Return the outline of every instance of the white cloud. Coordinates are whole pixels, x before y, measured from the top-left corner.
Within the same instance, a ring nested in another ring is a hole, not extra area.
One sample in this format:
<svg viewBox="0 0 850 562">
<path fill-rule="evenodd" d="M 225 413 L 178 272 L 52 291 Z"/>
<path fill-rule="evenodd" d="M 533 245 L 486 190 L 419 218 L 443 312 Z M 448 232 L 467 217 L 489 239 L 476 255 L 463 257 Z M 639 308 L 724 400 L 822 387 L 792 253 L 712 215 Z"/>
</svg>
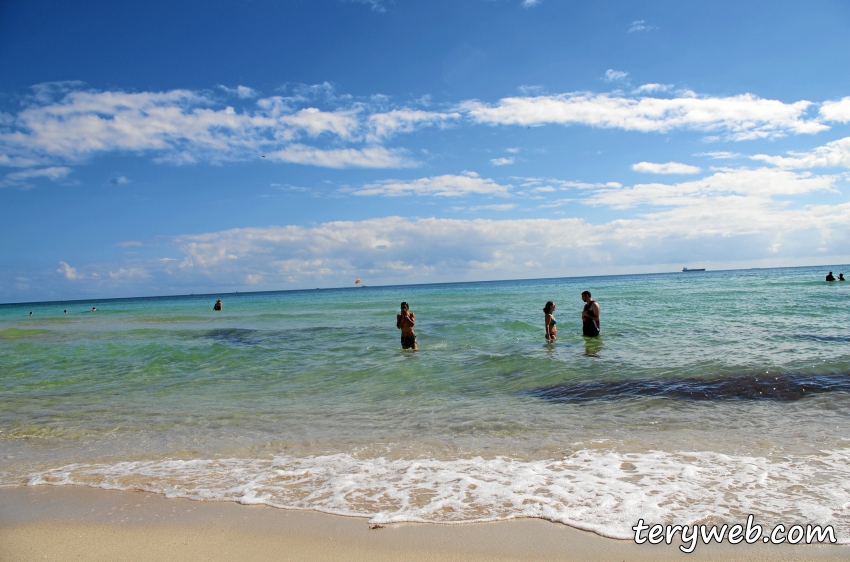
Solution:
<svg viewBox="0 0 850 562">
<path fill-rule="evenodd" d="M 525 8 L 529 8 L 534 7 L 540 4 L 541 0 L 523 0 L 521 5 Z"/>
<path fill-rule="evenodd" d="M 632 92 L 636 94 L 649 93 L 660 92 L 664 92 L 668 91 L 673 88 L 673 85 L 667 85 L 655 83 L 650 83 L 639 86 Z"/>
<path fill-rule="evenodd" d="M 721 196 L 704 198 L 693 205 L 593 225 L 582 218 L 489 220 L 411 219 L 396 217 L 327 223 L 313 227 L 283 227 L 244 229 L 181 237 L 177 242 L 185 257 L 179 274 L 204 277 L 211 282 L 232 282 L 247 275 L 262 275 L 269 287 L 287 283 L 305 286 L 349 281 L 349 277 L 367 274 L 378 283 L 555 276 L 601 267 L 624 267 L 628 265 L 752 259 L 810 256 L 815 246 L 846 255 L 846 240 L 850 230 L 850 204 L 814 206 L 792 209 L 763 197 Z M 523 265 L 530 262 L 546 265 L 531 267 Z M 237 260 L 224 259 L 225 255 L 237 255 Z"/>
<path fill-rule="evenodd" d="M 314 164 L 326 160 L 336 163 L 340 158 L 304 157 L 302 153 L 347 150 L 360 152 L 365 156 L 349 159 L 361 165 L 392 167 L 410 163 L 398 157 L 377 159 L 378 150 L 369 144 L 379 144 L 396 133 L 412 131 L 419 127 L 444 124 L 459 117 L 459 113 L 439 113 L 401 108 L 379 113 L 373 105 L 351 101 L 349 97 L 333 95 L 329 85 L 322 85 L 316 89 L 298 90 L 293 97 L 276 96 L 259 99 L 248 109 L 222 108 L 217 100 L 206 94 L 184 90 L 132 93 L 110 91 L 50 90 L 36 98 L 38 102 L 5 119 L 5 126 L 0 132 L 1 165 L 23 165 L 40 161 L 78 162 L 97 154 L 108 152 L 154 153 L 158 161 L 181 163 L 254 159 L 269 153 L 282 153 L 281 160 Z M 337 105 L 331 111 L 309 106 L 318 95 Z M 257 93 L 241 85 L 234 94 L 246 100 Z M 303 146 L 306 140 L 320 144 L 310 149 Z M 49 98 L 50 91 L 62 97 Z"/>
<path fill-rule="evenodd" d="M 491 164 L 497 166 L 510 165 L 515 163 L 515 159 L 512 157 L 503 157 L 499 158 L 490 159 Z"/>
<path fill-rule="evenodd" d="M 109 183 L 112 185 L 121 185 L 125 184 L 130 183 L 130 180 L 125 176 L 118 176 L 116 177 L 110 178 Z"/>
<path fill-rule="evenodd" d="M 650 132 L 666 132 L 676 129 L 688 129 L 706 132 L 724 132 L 731 140 L 746 140 L 760 138 L 779 138 L 788 134 L 815 133 L 830 128 L 816 120 L 806 120 L 804 115 L 812 102 L 802 101 L 789 104 L 776 100 L 762 99 L 749 94 L 723 98 L 709 97 L 681 97 L 669 99 L 642 97 L 637 99 L 607 94 L 571 93 L 547 96 L 502 98 L 495 106 L 476 101 L 463 102 L 460 107 L 474 122 L 492 125 L 540 125 L 549 123 L 566 125 L 579 124 L 603 128 L 616 128 L 633 131 Z"/>
<path fill-rule="evenodd" d="M 254 89 L 244 86 L 240 85 L 235 88 L 229 88 L 222 85 L 220 88 L 229 94 L 236 96 L 241 99 L 246 99 L 255 98 L 259 95 Z"/>
<path fill-rule="evenodd" d="M 419 126 L 438 125 L 443 125 L 449 121 L 460 118 L 460 114 L 456 112 L 448 113 L 429 112 L 420 110 L 402 109 L 387 112 L 374 114 L 369 117 L 368 123 L 372 130 L 371 138 L 380 140 L 388 137 L 398 132 L 411 132 Z"/>
<path fill-rule="evenodd" d="M 400 150 L 390 150 L 380 146 L 376 146 L 359 149 L 352 148 L 323 150 L 299 144 L 292 144 L 281 150 L 267 154 L 266 158 L 272 160 L 333 168 L 361 167 L 368 168 L 398 168 L 416 166 L 417 163 L 406 159 Z"/>
<path fill-rule="evenodd" d="M 490 205 L 484 205 L 474 206 L 469 209 L 472 211 L 484 210 L 499 211 L 507 211 L 515 209 L 518 206 L 515 204 L 492 204 Z"/>
<path fill-rule="evenodd" d="M 6 154 L 0 154 L 0 166 L 9 167 L 31 167 L 39 164 L 38 160 L 31 158 L 19 157 L 21 156 L 11 157 Z"/>
<path fill-rule="evenodd" d="M 640 162 L 632 165 L 632 170 L 643 173 L 666 174 L 695 174 L 700 172 L 701 168 L 694 166 L 676 162 L 660 163 Z"/>
<path fill-rule="evenodd" d="M 0 187 L 17 186 L 25 185 L 25 181 L 35 178 L 39 178 L 43 177 L 55 182 L 64 179 L 72 170 L 66 167 L 49 167 L 38 169 L 29 169 L 11 173 L 6 175 L 4 179 L 0 182 Z"/>
<path fill-rule="evenodd" d="M 71 169 L 66 167 L 47 167 L 49 168 L 23 170 L 23 171 L 11 173 L 6 176 L 6 180 L 17 181 L 23 181 L 29 179 L 40 177 L 48 178 L 53 181 L 57 181 L 66 177 L 71 171 Z"/>
<path fill-rule="evenodd" d="M 688 207 L 697 207 L 709 200 L 718 201 L 744 200 L 755 201 L 766 204 L 782 205 L 773 201 L 774 196 L 789 196 L 821 191 L 833 190 L 838 177 L 813 175 L 807 172 L 799 173 L 771 168 L 762 168 L 754 169 L 741 168 L 719 171 L 710 176 L 696 180 L 674 184 L 651 183 L 647 184 L 637 184 L 632 187 L 598 188 L 584 201 L 588 204 L 620 208 L 628 208 L 640 205 Z"/>
<path fill-rule="evenodd" d="M 407 181 L 397 180 L 388 180 L 365 185 L 353 191 L 354 195 L 373 195 L 396 196 L 411 194 L 453 197 L 474 194 L 486 195 L 507 196 L 512 185 L 501 185 L 490 179 L 482 178 L 475 172 L 465 171 L 459 175 L 444 175 Z"/>
<path fill-rule="evenodd" d="M 697 157 L 702 156 L 709 157 L 715 159 L 733 159 L 742 158 L 743 154 L 735 152 L 723 151 L 713 151 L 707 152 L 697 153 L 693 155 Z"/>
<path fill-rule="evenodd" d="M 608 69 L 605 73 L 605 78 L 604 78 L 606 82 L 612 82 L 624 80 L 626 79 L 629 73 L 624 71 L 619 71 L 612 69 Z"/>
<path fill-rule="evenodd" d="M 560 189 L 564 190 L 572 188 L 587 189 L 605 187 L 613 187 L 618 188 L 623 186 L 618 182 L 602 182 L 592 183 L 558 179 L 554 178 L 534 178 L 512 177 L 511 179 L 523 182 L 520 185 L 525 188 L 540 188 L 544 187 L 548 188 L 555 184 Z"/>
<path fill-rule="evenodd" d="M 628 30 L 628 33 L 647 31 L 658 29 L 654 26 L 648 25 L 645 20 L 637 20 L 632 22 Z"/>
<path fill-rule="evenodd" d="M 819 112 L 823 120 L 841 122 L 850 122 L 850 96 L 848 96 L 839 101 L 835 102 L 829 101 L 822 104 Z"/>
<path fill-rule="evenodd" d="M 850 168 L 850 136 L 845 138 L 830 142 L 809 152 L 789 152 L 787 156 L 755 155 L 752 159 L 769 163 L 783 168 L 802 169 L 820 167 L 843 167 Z"/>
<path fill-rule="evenodd" d="M 833 188 L 837 177 L 771 168 L 722 170 L 699 180 L 671 184 L 653 183 L 624 187 L 614 182 L 591 184 L 563 182 L 582 186 L 576 198 L 554 200 L 541 205 L 554 214 L 565 213 L 556 207 L 575 209 L 584 204 L 625 208 L 645 204 L 662 208 L 614 220 L 592 222 L 580 217 L 551 219 L 461 220 L 456 219 L 387 217 L 358 221 L 338 221 L 312 226 L 249 228 L 180 236 L 171 240 L 169 253 L 181 254 L 183 259 L 165 258 L 86 266 L 84 274 L 62 261 L 58 272 L 93 291 L 116 287 L 125 293 L 132 288 L 196 288 L 251 287 L 256 290 L 349 284 L 351 279 L 368 275 L 374 284 L 460 280 L 550 277 L 628 270 L 643 270 L 663 264 L 702 263 L 751 263 L 771 259 L 776 263 L 800 262 L 825 255 L 849 258 L 846 241 L 850 238 L 850 203 L 804 205 L 793 196 L 831 189 L 830 197 L 847 199 Z M 489 183 L 468 172 L 462 176 L 425 178 L 408 182 L 383 182 L 376 187 L 394 193 L 479 192 L 455 186 L 460 178 Z M 508 211 L 512 203 L 476 206 L 467 210 Z M 484 189 L 489 193 L 509 190 L 490 187 Z"/>
<path fill-rule="evenodd" d="M 70 265 L 63 261 L 60 261 L 60 268 L 56 270 L 56 272 L 62 274 L 66 279 L 71 280 L 76 280 L 82 278 L 82 276 L 78 274 L 76 268 L 71 267 Z"/>
</svg>

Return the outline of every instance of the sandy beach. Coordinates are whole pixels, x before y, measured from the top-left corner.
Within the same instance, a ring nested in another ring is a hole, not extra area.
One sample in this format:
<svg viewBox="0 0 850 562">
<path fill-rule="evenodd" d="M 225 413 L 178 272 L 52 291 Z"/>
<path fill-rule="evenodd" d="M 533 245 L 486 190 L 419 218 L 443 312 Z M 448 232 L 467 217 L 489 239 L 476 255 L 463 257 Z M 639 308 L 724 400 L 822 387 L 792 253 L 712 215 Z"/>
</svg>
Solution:
<svg viewBox="0 0 850 562">
<path fill-rule="evenodd" d="M 262 506 L 247 506 L 230 503 L 170 499 L 144 492 L 108 491 L 75 486 L 38 486 L 0 489 L 0 558 L 3 562 L 41 560 L 181 560 L 185 561 L 252 560 L 335 560 L 405 561 L 456 560 L 461 561 L 506 560 L 846 560 L 850 554 L 846 546 L 699 545 L 692 555 L 683 554 L 673 545 L 636 545 L 629 541 L 608 539 L 563 525 L 535 519 L 459 525 L 397 524 L 371 530 L 366 519 L 335 516 L 316 512 L 283 510 Z"/>
</svg>

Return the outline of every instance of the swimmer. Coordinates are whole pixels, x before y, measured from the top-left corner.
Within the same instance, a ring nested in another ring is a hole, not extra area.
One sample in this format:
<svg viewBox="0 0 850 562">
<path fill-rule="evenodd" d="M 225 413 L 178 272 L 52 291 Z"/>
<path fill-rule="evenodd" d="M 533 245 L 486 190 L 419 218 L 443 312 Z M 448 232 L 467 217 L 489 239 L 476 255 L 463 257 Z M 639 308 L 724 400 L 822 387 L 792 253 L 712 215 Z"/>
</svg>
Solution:
<svg viewBox="0 0 850 562">
<path fill-rule="evenodd" d="M 64 309 L 63 311 L 66 315 L 67 313 L 67 309 Z"/>
<path fill-rule="evenodd" d="M 831 271 L 829 271 L 825 279 L 828 282 L 832 282 L 836 280 Z"/>
<path fill-rule="evenodd" d="M 553 315 L 556 305 L 551 301 L 547 301 L 547 302 L 543 309 L 544 315 L 544 323 L 546 338 L 547 341 L 551 342 L 556 340 L 557 334 L 556 322 Z"/>
<path fill-rule="evenodd" d="M 92 307 L 92 312 L 98 311 L 97 310 L 97 308 L 96 307 Z"/>
<path fill-rule="evenodd" d="M 839 273 L 838 281 L 845 281 L 845 279 L 843 275 L 843 273 Z"/>
<path fill-rule="evenodd" d="M 401 330 L 401 344 L 403 349 L 409 349 L 418 350 L 418 344 L 414 330 L 415 318 L 415 313 L 409 311 L 409 307 L 407 302 L 401 302 L 401 312 L 397 316 L 397 328 Z"/>
<path fill-rule="evenodd" d="M 218 299 L 215 304 L 213 310 L 216 311 L 222 311 L 222 304 L 221 299 Z"/>
<path fill-rule="evenodd" d="M 582 300 L 586 303 L 583 309 L 581 317 L 582 319 L 583 336 L 594 337 L 599 335 L 601 330 L 600 323 L 600 307 L 598 303 L 592 299 L 590 291 L 584 291 L 581 295 Z"/>
<path fill-rule="evenodd" d="M 29 312 L 29 316 L 33 316 L 33 312 Z"/>
</svg>

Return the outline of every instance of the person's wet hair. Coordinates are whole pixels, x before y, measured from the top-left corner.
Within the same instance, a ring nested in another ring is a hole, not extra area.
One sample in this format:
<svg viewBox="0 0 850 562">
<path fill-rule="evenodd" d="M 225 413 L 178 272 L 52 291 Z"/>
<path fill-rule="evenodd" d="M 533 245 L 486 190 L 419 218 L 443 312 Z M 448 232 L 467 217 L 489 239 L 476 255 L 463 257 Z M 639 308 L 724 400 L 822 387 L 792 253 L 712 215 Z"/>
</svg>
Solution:
<svg viewBox="0 0 850 562">
<path fill-rule="evenodd" d="M 401 306 L 401 309 L 409 308 L 409 306 L 407 302 L 402 302 L 400 306 Z"/>
<path fill-rule="evenodd" d="M 581 295 L 582 296 L 586 296 L 590 298 L 591 297 L 591 293 L 588 291 L 583 291 Z"/>
<path fill-rule="evenodd" d="M 547 301 L 543 309 L 544 313 L 548 314 L 552 314 L 551 313 L 555 307 L 555 305 L 553 301 Z"/>
</svg>

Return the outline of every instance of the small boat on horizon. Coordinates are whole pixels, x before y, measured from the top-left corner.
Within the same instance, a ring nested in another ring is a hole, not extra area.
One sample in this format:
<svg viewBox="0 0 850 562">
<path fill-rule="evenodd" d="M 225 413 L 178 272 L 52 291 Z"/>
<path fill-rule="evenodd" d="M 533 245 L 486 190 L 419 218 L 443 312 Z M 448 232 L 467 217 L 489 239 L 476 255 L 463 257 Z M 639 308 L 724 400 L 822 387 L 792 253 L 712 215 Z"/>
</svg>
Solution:
<svg viewBox="0 0 850 562">
<path fill-rule="evenodd" d="M 682 272 L 702 272 L 706 271 L 705 268 L 691 268 L 683 267 Z"/>
</svg>

